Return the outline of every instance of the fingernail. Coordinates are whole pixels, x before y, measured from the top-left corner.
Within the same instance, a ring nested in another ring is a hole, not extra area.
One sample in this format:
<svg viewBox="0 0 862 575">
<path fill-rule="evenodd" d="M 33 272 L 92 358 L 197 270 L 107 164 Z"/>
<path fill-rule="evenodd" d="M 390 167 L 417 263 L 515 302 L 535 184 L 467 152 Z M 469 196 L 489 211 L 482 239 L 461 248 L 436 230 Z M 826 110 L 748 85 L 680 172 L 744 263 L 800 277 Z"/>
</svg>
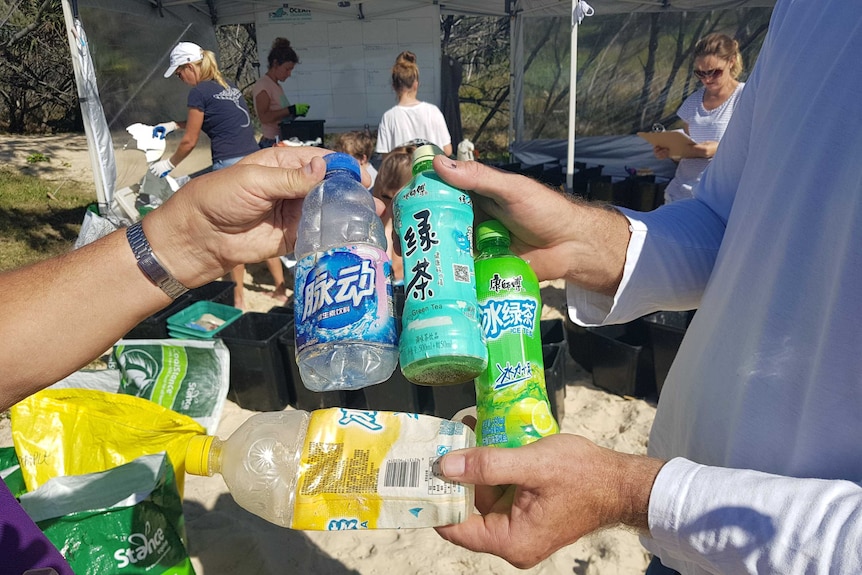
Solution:
<svg viewBox="0 0 862 575">
<path fill-rule="evenodd" d="M 457 164 L 453 161 L 452 160 L 447 158 L 447 159 L 442 160 L 442 162 L 443 166 L 451 169 L 455 169 L 457 168 Z"/>
<path fill-rule="evenodd" d="M 454 453 L 452 454 L 448 454 L 438 460 L 439 466 L 439 475 L 448 478 L 456 478 L 462 476 L 465 470 L 466 462 L 464 455 Z"/>
<path fill-rule="evenodd" d="M 313 173 L 313 168 L 311 162 L 307 162 L 303 167 L 303 170 L 306 175 L 312 175 Z"/>
</svg>

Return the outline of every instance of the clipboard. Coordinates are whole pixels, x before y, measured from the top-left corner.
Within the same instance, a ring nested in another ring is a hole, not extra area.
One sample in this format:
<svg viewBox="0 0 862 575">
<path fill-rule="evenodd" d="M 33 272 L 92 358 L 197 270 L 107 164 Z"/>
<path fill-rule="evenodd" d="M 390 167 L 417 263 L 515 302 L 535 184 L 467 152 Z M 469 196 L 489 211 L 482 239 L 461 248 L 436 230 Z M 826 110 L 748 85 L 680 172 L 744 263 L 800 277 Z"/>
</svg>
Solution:
<svg viewBox="0 0 862 575">
<path fill-rule="evenodd" d="M 637 132 L 637 135 L 649 142 L 650 144 L 668 148 L 670 152 L 670 157 L 675 159 L 693 157 L 695 157 L 688 146 L 695 143 L 685 132 L 678 130 L 673 131 L 651 132 Z"/>
</svg>

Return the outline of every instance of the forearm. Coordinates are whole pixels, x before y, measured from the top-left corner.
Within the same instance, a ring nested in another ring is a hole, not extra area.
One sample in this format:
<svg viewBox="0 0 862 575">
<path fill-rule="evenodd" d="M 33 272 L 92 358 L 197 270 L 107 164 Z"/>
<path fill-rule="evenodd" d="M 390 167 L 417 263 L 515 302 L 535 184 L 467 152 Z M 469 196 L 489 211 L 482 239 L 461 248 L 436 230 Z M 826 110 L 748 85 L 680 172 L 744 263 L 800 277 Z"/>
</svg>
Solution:
<svg viewBox="0 0 862 575">
<path fill-rule="evenodd" d="M 170 161 L 174 166 L 178 166 L 184 159 L 188 157 L 191 152 L 195 147 L 197 143 L 197 138 L 192 139 L 192 138 L 184 136 L 173 155 L 171 156 Z"/>
<path fill-rule="evenodd" d="M 764 574 L 807 573 L 856 574 L 862 571 L 862 485 L 848 481 L 792 478 L 752 471 L 703 466 L 681 459 L 674 459 L 668 463 L 657 477 L 650 505 L 650 523 L 651 539 L 645 540 L 647 547 L 718 573 L 755 573 Z"/>
<path fill-rule="evenodd" d="M 57 258 L 0 275 L 0 288 L 5 295 L 4 319 L 0 324 L 0 337 L 4 343 L 0 361 L 0 410 L 4 410 L 25 397 L 61 379 L 106 351 L 131 328 L 147 316 L 168 304 L 170 300 L 162 291 L 148 280 L 138 268 L 123 229 L 113 233 L 107 237 Z"/>
<path fill-rule="evenodd" d="M 564 279 L 588 290 L 612 296 L 618 289 L 623 276 L 627 249 L 631 234 L 629 222 L 620 212 L 609 206 L 588 205 L 576 203 L 576 215 L 571 226 L 574 234 L 570 244 L 570 252 L 566 260 L 569 265 Z"/>
</svg>

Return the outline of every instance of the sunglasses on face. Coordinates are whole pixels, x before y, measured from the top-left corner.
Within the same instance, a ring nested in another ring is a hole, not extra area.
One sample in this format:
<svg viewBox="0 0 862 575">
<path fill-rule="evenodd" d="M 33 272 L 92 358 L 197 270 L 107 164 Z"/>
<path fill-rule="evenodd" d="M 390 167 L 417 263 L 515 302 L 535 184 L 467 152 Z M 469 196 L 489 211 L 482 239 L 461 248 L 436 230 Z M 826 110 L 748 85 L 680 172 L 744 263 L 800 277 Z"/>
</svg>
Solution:
<svg viewBox="0 0 862 575">
<path fill-rule="evenodd" d="M 703 70 L 694 70 L 693 72 L 695 76 L 702 80 L 709 79 L 718 78 L 723 74 L 724 70 L 715 68 L 717 69 Z"/>
</svg>

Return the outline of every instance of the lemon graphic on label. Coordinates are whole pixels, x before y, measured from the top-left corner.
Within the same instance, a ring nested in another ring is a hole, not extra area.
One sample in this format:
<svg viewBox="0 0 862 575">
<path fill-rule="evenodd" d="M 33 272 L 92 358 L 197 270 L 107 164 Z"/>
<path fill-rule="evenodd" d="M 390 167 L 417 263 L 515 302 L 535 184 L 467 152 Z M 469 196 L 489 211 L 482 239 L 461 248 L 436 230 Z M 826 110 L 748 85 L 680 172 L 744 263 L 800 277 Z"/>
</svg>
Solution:
<svg viewBox="0 0 862 575">
<path fill-rule="evenodd" d="M 541 436 L 549 435 L 557 432 L 558 428 L 557 423 L 550 412 L 548 403 L 535 400 L 536 402 L 532 409 L 531 416 L 531 421 L 534 428 Z"/>
<path fill-rule="evenodd" d="M 515 412 L 524 425 L 530 425 L 533 421 L 533 412 L 535 408 L 540 402 L 536 399 L 531 397 L 527 397 L 517 403 L 514 409 Z"/>
</svg>

